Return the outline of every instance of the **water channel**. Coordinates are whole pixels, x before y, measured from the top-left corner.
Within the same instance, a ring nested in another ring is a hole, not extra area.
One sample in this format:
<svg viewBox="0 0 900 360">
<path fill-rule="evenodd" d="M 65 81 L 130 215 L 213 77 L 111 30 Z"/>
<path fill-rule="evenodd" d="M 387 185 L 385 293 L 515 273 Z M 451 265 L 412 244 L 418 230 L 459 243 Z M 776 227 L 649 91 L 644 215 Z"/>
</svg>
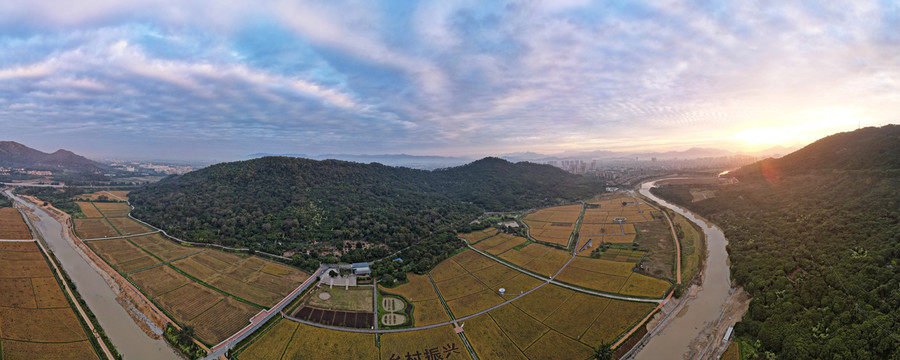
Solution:
<svg viewBox="0 0 900 360">
<path fill-rule="evenodd" d="M 690 345 L 692 341 L 701 336 L 701 332 L 710 324 L 716 322 L 722 313 L 723 307 L 731 292 L 730 273 L 727 261 L 727 254 L 725 248 L 727 241 L 721 229 L 699 217 L 690 211 L 661 199 L 650 193 L 650 188 L 656 185 L 656 181 L 641 184 L 640 193 L 663 206 L 667 207 L 684 216 L 691 221 L 699 225 L 706 236 L 707 254 L 705 261 L 705 274 L 703 278 L 702 289 L 697 293 L 696 298 L 688 300 L 684 309 L 668 321 L 664 327 L 650 339 L 646 346 L 637 353 L 636 359 L 673 359 L 680 358 L 690 351 Z"/>
<path fill-rule="evenodd" d="M 39 220 L 33 223 L 76 287 L 78 292 L 98 319 L 100 325 L 116 348 L 125 359 L 180 359 L 164 340 L 152 339 L 138 326 L 127 312 L 116 300 L 117 296 L 97 270 L 89 264 L 63 234 L 64 226 L 44 210 L 15 196 L 15 200 L 33 210 Z M 11 192 L 6 193 L 12 196 Z"/>
</svg>

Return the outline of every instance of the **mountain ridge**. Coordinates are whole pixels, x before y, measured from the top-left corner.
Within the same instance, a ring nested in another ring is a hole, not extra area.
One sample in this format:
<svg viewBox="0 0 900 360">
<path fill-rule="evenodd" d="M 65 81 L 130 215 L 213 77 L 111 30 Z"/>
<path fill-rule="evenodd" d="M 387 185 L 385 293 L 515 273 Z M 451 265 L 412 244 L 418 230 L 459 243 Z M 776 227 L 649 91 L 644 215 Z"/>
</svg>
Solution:
<svg viewBox="0 0 900 360">
<path fill-rule="evenodd" d="M 98 172 L 108 168 L 104 165 L 64 149 L 59 149 L 51 153 L 46 153 L 29 147 L 20 143 L 13 141 L 0 141 L 0 166 L 15 168 L 23 168 L 27 170 L 73 171 L 76 172 Z"/>
</svg>

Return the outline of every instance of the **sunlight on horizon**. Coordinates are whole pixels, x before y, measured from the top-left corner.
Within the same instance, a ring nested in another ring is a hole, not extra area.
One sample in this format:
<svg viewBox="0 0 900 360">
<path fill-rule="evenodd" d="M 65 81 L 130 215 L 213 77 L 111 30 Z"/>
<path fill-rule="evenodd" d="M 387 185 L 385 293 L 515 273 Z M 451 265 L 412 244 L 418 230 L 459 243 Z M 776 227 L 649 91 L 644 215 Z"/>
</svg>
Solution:
<svg viewBox="0 0 900 360">
<path fill-rule="evenodd" d="M 747 151 L 759 151 L 776 146 L 792 147 L 797 146 L 804 146 L 819 139 L 838 132 L 851 131 L 860 127 L 871 126 L 875 121 L 871 118 L 860 115 L 860 111 L 853 109 L 822 109 L 808 112 L 801 116 L 801 120 L 796 123 L 772 126 L 746 128 L 733 134 L 729 139 L 737 140 L 742 142 L 742 148 Z"/>
</svg>

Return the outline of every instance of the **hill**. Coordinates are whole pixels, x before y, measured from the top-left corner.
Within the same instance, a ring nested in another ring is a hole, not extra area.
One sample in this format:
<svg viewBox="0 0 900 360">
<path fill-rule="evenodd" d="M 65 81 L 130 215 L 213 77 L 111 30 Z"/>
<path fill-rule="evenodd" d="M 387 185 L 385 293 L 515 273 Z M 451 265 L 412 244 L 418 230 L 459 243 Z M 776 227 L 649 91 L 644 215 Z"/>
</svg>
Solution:
<svg viewBox="0 0 900 360">
<path fill-rule="evenodd" d="M 737 185 L 712 186 L 706 189 L 715 191 L 715 197 L 690 203 L 690 186 L 672 186 L 653 189 L 658 195 L 677 202 L 706 217 L 725 230 L 733 279 L 753 296 L 748 314 L 735 326 L 735 333 L 745 345 L 740 352 L 784 359 L 877 359 L 900 358 L 900 222 L 900 126 L 890 125 L 879 128 L 867 128 L 826 137 L 780 159 L 771 159 L 743 167 L 735 173 L 740 181 Z"/>
<path fill-rule="evenodd" d="M 22 168 L 29 170 L 67 171 L 76 172 L 95 172 L 102 171 L 106 166 L 83 157 L 70 151 L 61 149 L 51 153 L 45 153 L 16 142 L 10 141 L 0 141 L 0 167 L 13 168 Z"/>
<path fill-rule="evenodd" d="M 766 177 L 798 175 L 824 171 L 875 171 L 900 169 L 900 125 L 888 125 L 880 128 L 869 127 L 850 132 L 838 133 L 819 140 L 801 149 L 777 159 L 768 159 L 744 167 L 734 172 L 735 176 L 742 180 L 761 179 Z"/>
<path fill-rule="evenodd" d="M 432 171 L 330 160 L 321 161 L 284 157 L 265 157 L 251 160 L 219 164 L 180 176 L 172 177 L 132 192 L 129 196 L 135 207 L 135 215 L 177 236 L 196 241 L 263 248 L 271 251 L 304 250 L 315 244 L 343 249 L 343 241 L 362 241 L 366 243 L 387 245 L 358 251 L 363 258 L 374 258 L 389 250 L 401 249 L 434 232 L 466 225 L 484 211 L 508 211 L 555 204 L 589 197 L 601 191 L 601 183 L 570 174 L 551 166 L 523 163 L 513 164 L 501 159 L 486 158 L 461 167 Z"/>
</svg>

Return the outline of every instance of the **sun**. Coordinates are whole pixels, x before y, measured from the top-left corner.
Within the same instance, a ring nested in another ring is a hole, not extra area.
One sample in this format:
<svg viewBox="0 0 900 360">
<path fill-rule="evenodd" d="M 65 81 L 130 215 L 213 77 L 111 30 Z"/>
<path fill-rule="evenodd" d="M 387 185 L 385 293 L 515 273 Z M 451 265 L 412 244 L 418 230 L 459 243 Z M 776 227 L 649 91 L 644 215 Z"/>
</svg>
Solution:
<svg viewBox="0 0 900 360">
<path fill-rule="evenodd" d="M 752 147 L 771 146 L 789 144 L 798 140 L 799 134 L 789 128 L 751 128 L 739 132 L 733 135 L 732 138 L 743 142 L 745 146 Z"/>
</svg>

